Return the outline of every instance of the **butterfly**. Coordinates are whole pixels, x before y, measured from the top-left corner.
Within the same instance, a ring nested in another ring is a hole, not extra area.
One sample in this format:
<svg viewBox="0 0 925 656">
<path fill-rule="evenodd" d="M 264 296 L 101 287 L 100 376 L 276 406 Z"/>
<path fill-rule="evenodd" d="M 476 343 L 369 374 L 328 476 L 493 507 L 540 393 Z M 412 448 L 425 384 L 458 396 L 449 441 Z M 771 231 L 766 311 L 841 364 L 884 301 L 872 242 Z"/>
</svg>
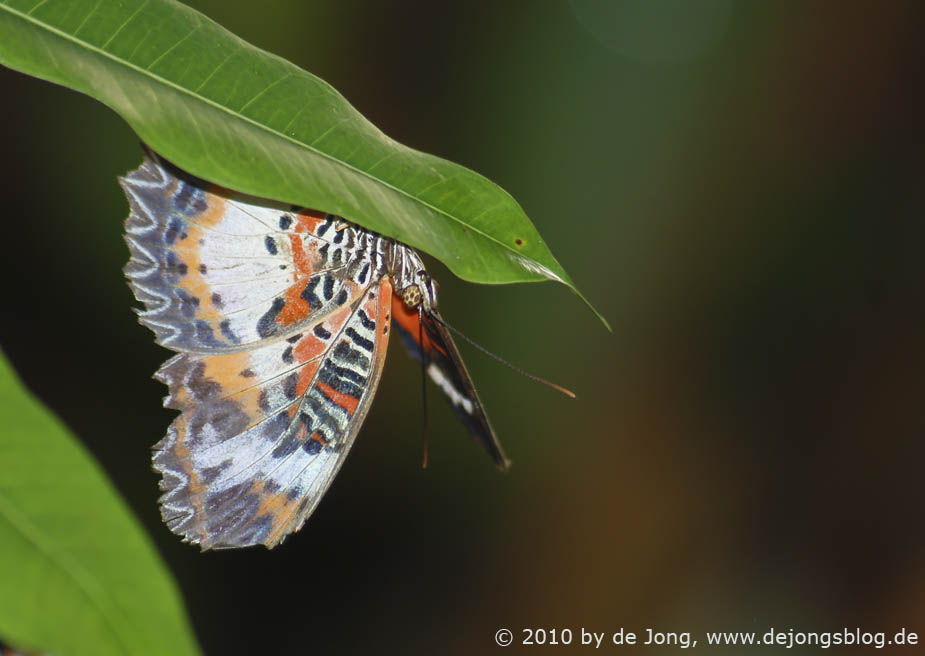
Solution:
<svg viewBox="0 0 925 656">
<path fill-rule="evenodd" d="M 465 426 L 502 470 L 509 465 L 437 305 L 438 284 L 427 272 L 418 253 L 406 245 L 332 215 L 239 194 L 192 177 L 149 151 L 140 167 L 119 180 L 131 205 L 125 233 L 131 256 L 125 271 L 130 287 L 145 309 L 139 312 L 140 322 L 154 331 L 158 344 L 177 352 L 154 375 L 169 388 L 164 406 L 181 411 L 154 449 L 153 468 L 162 475 L 160 506 L 163 519 L 171 530 L 204 550 L 262 545 L 272 548 L 305 523 L 339 471 L 367 414 L 380 379 L 390 333 L 394 328 L 414 356 L 424 361 L 428 377 L 444 392 Z"/>
</svg>

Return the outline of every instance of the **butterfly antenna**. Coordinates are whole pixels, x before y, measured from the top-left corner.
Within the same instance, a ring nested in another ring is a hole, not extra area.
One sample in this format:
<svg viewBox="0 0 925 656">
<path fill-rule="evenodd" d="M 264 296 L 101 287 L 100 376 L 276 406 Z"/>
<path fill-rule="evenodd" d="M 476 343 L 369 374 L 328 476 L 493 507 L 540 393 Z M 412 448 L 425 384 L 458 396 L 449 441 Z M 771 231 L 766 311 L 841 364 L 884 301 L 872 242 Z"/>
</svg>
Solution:
<svg viewBox="0 0 925 656">
<path fill-rule="evenodd" d="M 426 469 L 428 465 L 429 451 L 428 417 L 427 392 L 427 369 L 429 365 L 429 357 L 424 345 L 423 339 L 424 333 L 422 312 L 419 308 L 419 337 L 418 342 L 421 353 L 421 362 L 422 366 L 421 373 L 422 388 L 423 424 L 423 442 L 422 469 Z"/>
<path fill-rule="evenodd" d="M 564 387 L 525 371 L 485 348 L 458 330 L 441 318 L 435 315 L 431 315 L 431 318 L 451 331 L 481 352 L 523 376 L 534 381 L 547 386 L 571 398 L 577 398 L 573 392 Z"/>
</svg>

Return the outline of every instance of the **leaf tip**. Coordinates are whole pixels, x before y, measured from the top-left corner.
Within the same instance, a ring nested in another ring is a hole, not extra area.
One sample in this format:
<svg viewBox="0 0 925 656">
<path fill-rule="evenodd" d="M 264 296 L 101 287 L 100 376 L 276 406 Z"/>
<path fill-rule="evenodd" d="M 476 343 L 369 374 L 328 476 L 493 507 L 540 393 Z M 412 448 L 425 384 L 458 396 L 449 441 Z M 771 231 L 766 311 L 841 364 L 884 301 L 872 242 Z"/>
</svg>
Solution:
<svg viewBox="0 0 925 656">
<path fill-rule="evenodd" d="M 603 324 L 606 329 L 613 335 L 613 330 L 610 324 L 607 320 L 590 302 L 583 294 L 574 287 L 571 288 L 574 292 Z"/>
<path fill-rule="evenodd" d="M 569 277 L 562 281 L 586 306 L 601 322 L 608 331 L 613 335 L 613 330 L 610 324 L 603 315 L 582 293 Z"/>
</svg>

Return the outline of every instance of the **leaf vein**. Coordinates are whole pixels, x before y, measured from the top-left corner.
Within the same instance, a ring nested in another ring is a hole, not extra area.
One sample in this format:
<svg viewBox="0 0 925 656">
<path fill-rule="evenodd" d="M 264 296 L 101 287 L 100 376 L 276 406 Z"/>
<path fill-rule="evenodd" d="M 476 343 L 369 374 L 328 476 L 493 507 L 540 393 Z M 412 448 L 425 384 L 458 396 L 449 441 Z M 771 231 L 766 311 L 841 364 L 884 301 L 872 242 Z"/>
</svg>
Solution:
<svg viewBox="0 0 925 656">
<path fill-rule="evenodd" d="M 268 85 L 237 110 L 236 113 L 242 114 L 245 110 L 248 107 L 269 91 L 271 89 L 292 76 L 291 72 L 286 74 Z"/>
<path fill-rule="evenodd" d="M 75 35 L 82 29 L 87 22 L 94 14 L 98 10 L 102 3 L 102 0 L 97 0 L 97 4 L 87 14 L 81 22 L 74 31 Z"/>
<path fill-rule="evenodd" d="M 145 69 L 149 72 L 165 57 L 186 41 L 197 32 L 201 29 L 201 25 L 196 25 L 193 29 L 160 54 L 155 60 L 149 63 Z M 183 90 L 188 90 L 179 84 L 175 84 L 176 87 Z M 158 76 L 154 76 L 160 79 L 165 79 Z"/>
<path fill-rule="evenodd" d="M 149 4 L 150 0 L 145 0 L 113 33 L 105 43 L 104 43 L 99 47 L 104 51 L 107 47 L 136 16 Z"/>
</svg>

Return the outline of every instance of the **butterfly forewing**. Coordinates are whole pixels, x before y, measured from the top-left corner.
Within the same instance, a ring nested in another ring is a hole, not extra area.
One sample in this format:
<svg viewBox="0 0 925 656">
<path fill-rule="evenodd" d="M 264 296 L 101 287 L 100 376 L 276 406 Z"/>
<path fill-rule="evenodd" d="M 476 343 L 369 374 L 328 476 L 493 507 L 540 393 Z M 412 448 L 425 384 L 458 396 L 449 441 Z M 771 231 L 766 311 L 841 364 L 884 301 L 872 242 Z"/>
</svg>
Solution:
<svg viewBox="0 0 925 656">
<path fill-rule="evenodd" d="M 373 254 L 362 250 L 376 241 L 368 238 L 368 244 L 346 244 L 342 221 L 308 212 L 294 212 L 282 205 L 239 196 L 194 179 L 179 178 L 170 166 L 149 158 L 140 168 L 121 181 L 132 210 L 126 224 L 126 237 L 132 256 L 125 270 L 136 297 L 147 305 L 139 320 L 154 331 L 160 344 L 179 351 L 238 350 L 308 326 L 356 299 L 375 276 Z"/>
</svg>

